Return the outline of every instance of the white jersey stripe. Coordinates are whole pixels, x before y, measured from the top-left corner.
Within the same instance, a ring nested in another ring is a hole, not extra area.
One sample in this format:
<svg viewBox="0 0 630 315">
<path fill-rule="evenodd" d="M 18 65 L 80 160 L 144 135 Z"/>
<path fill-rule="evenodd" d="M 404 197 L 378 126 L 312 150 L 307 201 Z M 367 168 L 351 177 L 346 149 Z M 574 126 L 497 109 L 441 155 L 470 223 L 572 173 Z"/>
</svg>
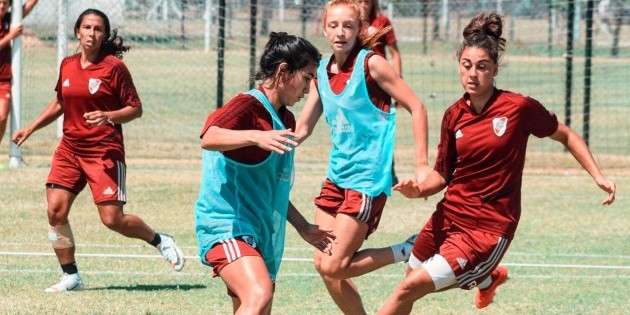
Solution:
<svg viewBox="0 0 630 315">
<path fill-rule="evenodd" d="M 467 271 L 467 272 L 457 277 L 457 280 L 460 285 L 464 285 L 473 280 L 477 278 L 481 275 L 490 271 L 490 269 L 495 267 L 498 262 L 499 258 L 506 248 L 508 240 L 502 237 L 500 237 L 496 247 L 494 249 L 488 260 L 485 261 L 479 264 L 475 269 Z"/>
</svg>

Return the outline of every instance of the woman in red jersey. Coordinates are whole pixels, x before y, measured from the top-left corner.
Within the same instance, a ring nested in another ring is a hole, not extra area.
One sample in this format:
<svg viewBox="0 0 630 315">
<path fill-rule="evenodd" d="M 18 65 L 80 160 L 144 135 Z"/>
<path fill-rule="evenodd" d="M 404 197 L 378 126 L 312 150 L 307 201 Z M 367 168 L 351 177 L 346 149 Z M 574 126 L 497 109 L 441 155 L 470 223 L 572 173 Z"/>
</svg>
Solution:
<svg viewBox="0 0 630 315">
<path fill-rule="evenodd" d="M 367 29 L 368 36 L 373 34 L 382 29 L 388 29 L 383 35 L 378 37 L 375 44 L 371 49 L 375 52 L 387 59 L 387 52 L 389 52 L 390 58 L 390 62 L 398 75 L 402 75 L 402 65 L 400 52 L 397 45 L 397 39 L 391 22 L 387 16 L 381 13 L 378 0 L 359 0 L 358 2 L 362 7 L 365 13 L 367 21 L 369 25 Z"/>
<path fill-rule="evenodd" d="M 12 79 L 11 58 L 11 41 L 22 33 L 23 25 L 20 23 L 16 25 L 10 26 L 11 20 L 11 14 L 8 12 L 12 4 L 12 0 L 0 0 L 0 144 L 6 130 L 8 117 L 11 103 L 11 83 Z M 27 17 L 39 0 L 29 0 L 24 3 L 22 11 L 23 17 Z"/>
<path fill-rule="evenodd" d="M 140 218 L 123 212 L 123 206 L 126 202 L 125 175 L 126 171 L 122 124 L 140 117 L 142 113 L 141 103 L 129 71 L 122 61 L 122 54 L 129 50 L 115 29 L 111 31 L 108 17 L 101 11 L 89 8 L 79 16 L 74 27 L 74 34 L 80 42 L 79 53 L 65 58 L 61 63 L 56 89 L 57 95 L 29 126 L 14 133 L 12 140 L 19 146 L 35 131 L 51 123 L 64 114 L 63 137 L 53 156 L 51 167 L 46 184 L 46 193 L 48 205 L 49 238 L 64 273 L 60 282 L 46 289 L 46 292 L 61 292 L 83 289 L 83 282 L 78 273 L 75 257 L 75 244 L 68 218 L 71 206 L 78 194 L 88 184 L 102 222 L 109 228 L 127 237 L 141 239 L 156 247 L 177 272 L 184 267 L 184 257 L 171 236 L 157 233 Z"/>
<path fill-rule="evenodd" d="M 312 84 L 310 92 L 297 124 L 298 141 L 303 141 L 312 131 L 319 117 L 324 114 L 329 127 L 332 143 L 329 160 L 327 178 L 315 203 L 317 209 L 315 222 L 320 226 L 332 228 L 337 240 L 333 247 L 331 255 L 315 251 L 314 263 L 335 303 L 345 313 L 365 313 L 359 293 L 351 278 L 362 275 L 390 264 L 407 260 L 412 242 L 404 242 L 388 247 L 359 250 L 367 237 L 376 230 L 388 196 L 391 192 L 391 165 L 393 153 L 395 110 L 391 105 L 391 97 L 399 101 L 402 107 L 411 113 L 415 147 L 415 175 L 417 181 L 422 181 L 430 169 L 427 163 L 427 121 L 425 108 L 420 100 L 383 57 L 367 49 L 381 33 L 366 37 L 363 20 L 363 9 L 353 0 L 334 0 L 327 3 L 323 18 L 323 31 L 333 51 L 332 56 L 321 61 L 317 73 L 317 82 Z"/>
<path fill-rule="evenodd" d="M 585 142 L 570 128 L 558 122 L 556 116 L 548 111 L 537 100 L 515 93 L 498 89 L 494 85 L 494 77 L 498 74 L 500 54 L 504 51 L 505 39 L 501 38 L 503 22 L 497 13 L 481 13 L 474 17 L 463 32 L 464 39 L 458 51 L 460 81 L 465 91 L 465 95 L 445 111 L 441 129 L 441 136 L 434 169 L 424 181 L 405 180 L 393 188 L 409 198 L 421 198 L 433 195 L 447 188 L 443 198 L 437 205 L 437 209 L 419 233 L 414 245 L 405 278 L 384 305 L 379 314 L 409 314 L 414 302 L 427 294 L 458 287 L 468 290 L 478 287 L 475 299 L 476 308 L 484 308 L 492 302 L 497 287 L 507 280 L 507 268 L 499 264 L 513 237 L 519 221 L 521 209 L 521 184 L 528 138 L 531 133 L 537 137 L 548 137 L 563 144 L 608 196 L 603 201 L 604 206 L 611 204 L 615 198 L 615 183 L 602 173 Z"/>
</svg>

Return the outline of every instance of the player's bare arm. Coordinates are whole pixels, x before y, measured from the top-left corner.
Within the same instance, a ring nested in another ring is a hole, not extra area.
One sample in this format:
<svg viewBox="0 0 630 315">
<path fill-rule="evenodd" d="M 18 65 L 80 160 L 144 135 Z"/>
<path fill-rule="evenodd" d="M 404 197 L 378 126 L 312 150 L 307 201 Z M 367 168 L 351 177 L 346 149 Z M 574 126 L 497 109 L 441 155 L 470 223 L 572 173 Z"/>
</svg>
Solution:
<svg viewBox="0 0 630 315">
<path fill-rule="evenodd" d="M 439 192 L 447 186 L 447 180 L 438 172 L 434 170 L 430 173 L 422 183 L 418 183 L 413 180 L 407 179 L 400 182 L 391 189 L 400 192 L 404 196 L 408 198 L 425 198 L 435 194 Z"/>
<path fill-rule="evenodd" d="M 577 133 L 567 126 L 561 123 L 560 123 L 555 133 L 550 136 L 550 138 L 563 144 L 575 158 L 578 162 L 591 176 L 599 187 L 609 195 L 602 201 L 602 205 L 609 205 L 614 202 L 616 191 L 616 186 L 615 182 L 607 178 L 597 164 L 590 150 L 585 142 Z"/>
<path fill-rule="evenodd" d="M 391 65 L 381 56 L 376 55 L 371 57 L 368 61 L 369 70 L 373 77 L 382 89 L 399 102 L 400 105 L 411 113 L 412 117 L 412 125 L 415 147 L 415 178 L 417 182 L 422 182 L 431 171 L 431 169 L 428 164 L 428 126 L 426 109 L 421 101 L 416 95 L 411 88 L 400 76 L 396 74 Z"/>
<path fill-rule="evenodd" d="M 301 143 L 311 134 L 320 117 L 323 112 L 323 107 L 321 101 L 314 79 L 310 84 L 310 90 L 307 99 L 296 124 L 296 140 Z"/>
<path fill-rule="evenodd" d="M 336 242 L 336 238 L 333 232 L 332 228 L 323 228 L 318 225 L 310 224 L 295 207 L 289 200 L 289 204 L 287 216 L 287 220 L 298 232 L 303 239 L 322 252 L 331 255 L 332 245 Z"/>
<path fill-rule="evenodd" d="M 42 128 L 55 121 L 59 117 L 63 114 L 63 102 L 55 97 L 44 109 L 42 112 L 28 127 L 15 131 L 12 137 L 12 141 L 19 147 L 31 134 L 37 130 Z"/>
<path fill-rule="evenodd" d="M 202 137 L 201 148 L 214 151 L 226 151 L 254 145 L 259 147 L 265 150 L 275 152 L 279 154 L 292 150 L 298 144 L 293 138 L 297 136 L 291 129 L 283 130 L 271 130 L 267 131 L 255 130 L 234 130 L 222 128 L 215 126 L 211 126 Z"/>
</svg>

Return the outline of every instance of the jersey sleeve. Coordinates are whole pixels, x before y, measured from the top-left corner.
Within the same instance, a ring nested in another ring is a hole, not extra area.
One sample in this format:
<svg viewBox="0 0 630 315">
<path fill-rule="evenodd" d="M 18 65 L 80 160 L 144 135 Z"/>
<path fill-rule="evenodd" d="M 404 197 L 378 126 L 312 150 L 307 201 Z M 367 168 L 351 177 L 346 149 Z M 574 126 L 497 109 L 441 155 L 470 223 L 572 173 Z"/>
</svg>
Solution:
<svg viewBox="0 0 630 315">
<path fill-rule="evenodd" d="M 254 110 L 256 103 L 259 103 L 255 97 L 244 93 L 236 96 L 229 101 L 225 105 L 211 113 L 207 118 L 199 138 L 203 138 L 203 136 L 211 126 L 215 126 L 226 129 L 241 130 L 253 129 L 256 123 L 256 114 Z"/>
<path fill-rule="evenodd" d="M 455 111 L 450 108 L 445 113 L 441 125 L 440 136 L 434 169 L 449 181 L 452 176 L 451 176 L 454 172 L 457 156 L 455 138 L 455 132 L 454 128 L 456 121 Z"/>
<path fill-rule="evenodd" d="M 115 66 L 115 70 L 112 74 L 113 76 L 112 83 L 116 88 L 120 102 L 121 106 L 125 107 L 126 106 L 139 107 L 142 105 L 132 78 L 130 73 L 125 65 L 121 62 Z"/>
<path fill-rule="evenodd" d="M 553 112 L 549 112 L 541 103 L 534 99 L 526 97 L 523 104 L 522 111 L 525 125 L 524 127 L 525 131 L 539 138 L 547 137 L 555 133 L 558 127 L 558 121 L 556 116 Z"/>
</svg>

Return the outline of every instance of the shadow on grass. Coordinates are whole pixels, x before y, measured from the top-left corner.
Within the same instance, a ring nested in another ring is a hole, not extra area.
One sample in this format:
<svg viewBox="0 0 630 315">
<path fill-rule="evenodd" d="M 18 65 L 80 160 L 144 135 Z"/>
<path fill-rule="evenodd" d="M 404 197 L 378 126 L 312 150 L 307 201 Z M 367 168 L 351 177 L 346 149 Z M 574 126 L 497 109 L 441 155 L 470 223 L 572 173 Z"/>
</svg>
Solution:
<svg viewBox="0 0 630 315">
<path fill-rule="evenodd" d="M 141 285 L 119 286 L 111 286 L 91 288 L 85 288 L 86 291 L 97 290 L 114 290 L 137 291 L 164 291 L 168 290 L 179 291 L 188 291 L 200 289 L 204 289 L 208 286 L 199 284 L 193 285 L 189 285 L 183 284 L 185 285 Z"/>
</svg>

